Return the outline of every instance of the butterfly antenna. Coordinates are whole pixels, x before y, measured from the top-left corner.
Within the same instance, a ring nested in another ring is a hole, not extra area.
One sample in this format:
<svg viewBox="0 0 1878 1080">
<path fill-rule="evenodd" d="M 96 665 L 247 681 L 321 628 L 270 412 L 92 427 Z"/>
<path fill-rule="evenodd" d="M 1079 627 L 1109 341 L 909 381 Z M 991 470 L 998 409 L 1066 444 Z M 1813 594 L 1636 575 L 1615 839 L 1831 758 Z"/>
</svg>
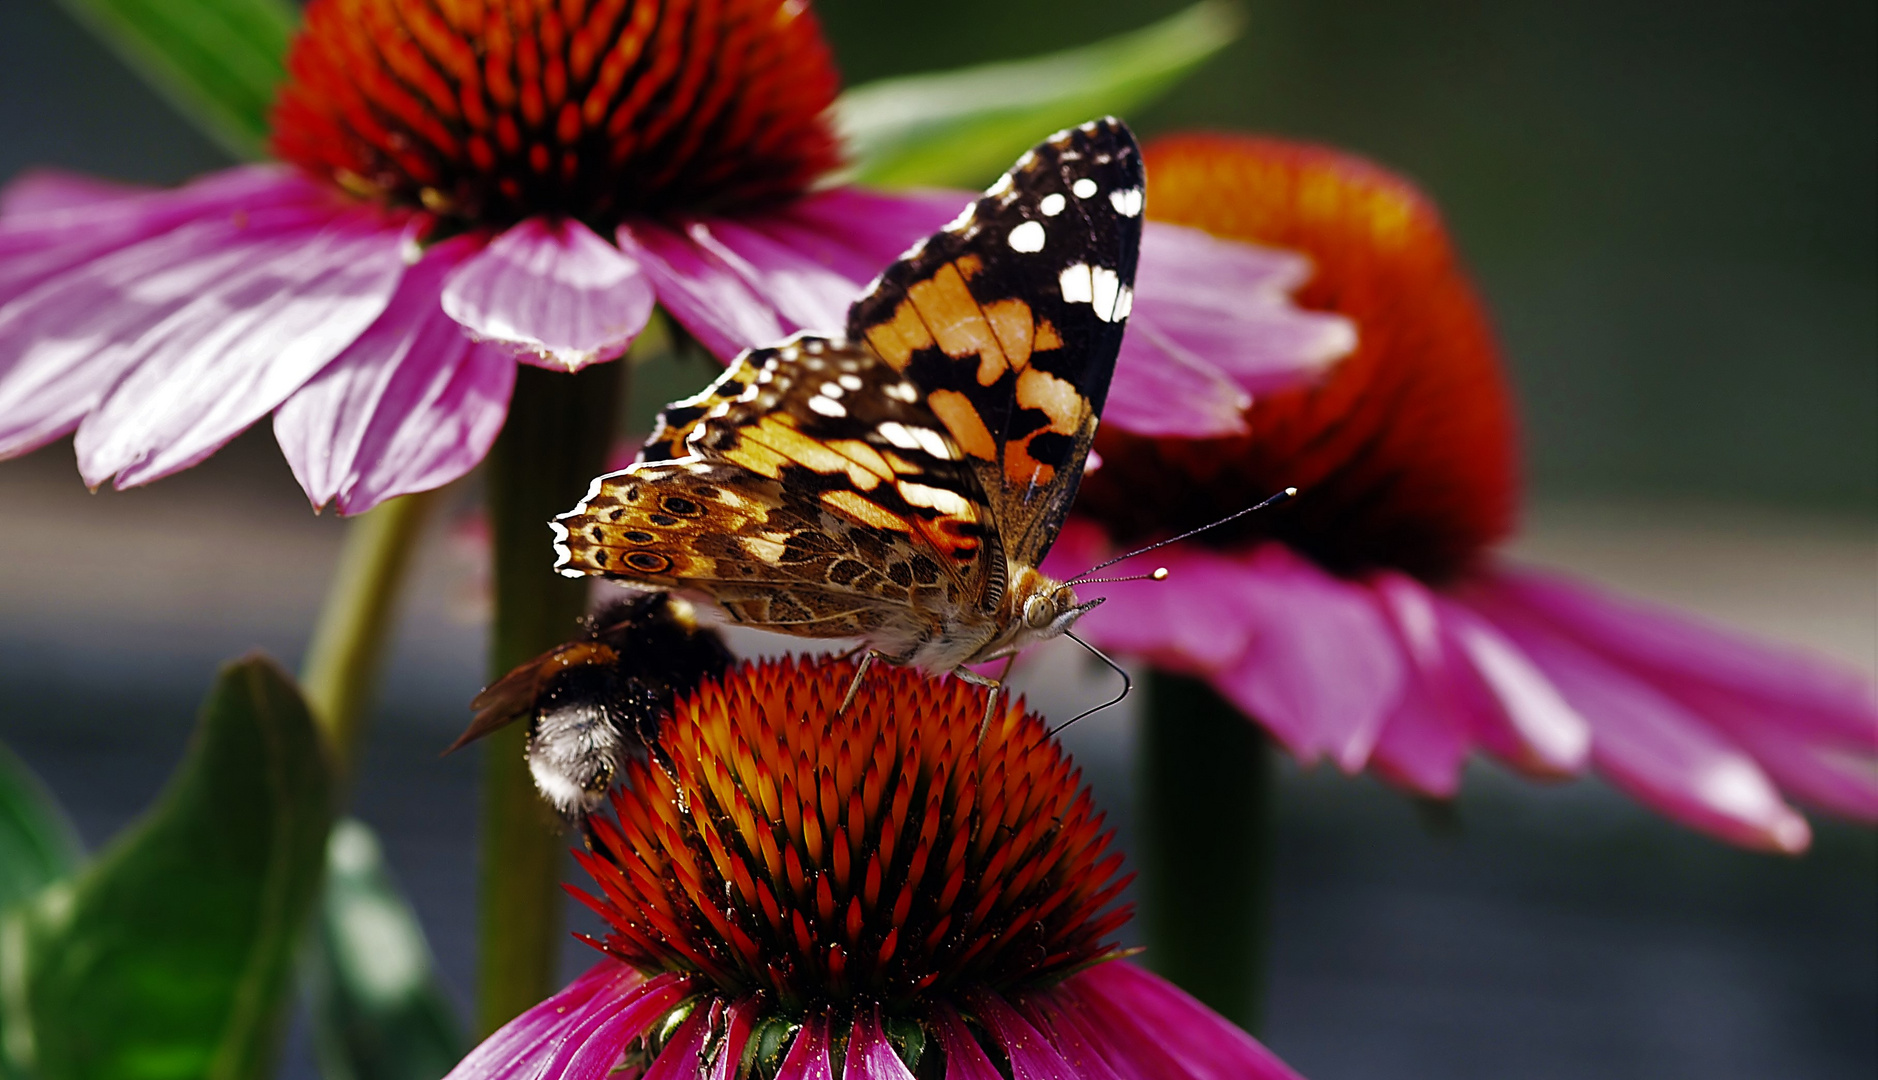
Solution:
<svg viewBox="0 0 1878 1080">
<path fill-rule="evenodd" d="M 1129 673 L 1100 650 L 1091 645 L 1070 631 L 1063 634 L 1095 656 L 1122 678 L 1123 684 L 1121 692 L 1114 698 L 1081 713 L 1060 725 L 1050 729 L 1048 735 L 1054 737 L 1081 719 L 1120 703 L 1132 692 L 1132 678 Z"/>
<path fill-rule="evenodd" d="M 1091 568 L 1064 584 L 1070 585 L 1095 583 L 1088 576 L 1108 567 L 1146 553 L 1172 544 L 1224 525 L 1255 512 L 1266 509 L 1287 501 L 1299 493 L 1296 487 L 1287 487 L 1252 506 L 1245 508 L 1225 517 L 1175 536 L 1110 559 Z M 1164 568 L 1143 577 L 1161 580 L 1166 576 Z M 1138 580 L 1139 578 L 1105 579 L 1108 580 Z"/>
</svg>

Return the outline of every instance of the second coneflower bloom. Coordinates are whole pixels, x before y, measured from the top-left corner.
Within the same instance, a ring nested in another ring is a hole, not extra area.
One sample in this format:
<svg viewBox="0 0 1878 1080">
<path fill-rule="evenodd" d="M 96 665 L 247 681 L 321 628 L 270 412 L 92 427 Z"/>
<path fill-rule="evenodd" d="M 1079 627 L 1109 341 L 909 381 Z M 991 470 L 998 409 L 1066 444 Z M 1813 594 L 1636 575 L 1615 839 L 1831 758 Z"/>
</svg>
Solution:
<svg viewBox="0 0 1878 1080">
<path fill-rule="evenodd" d="M 1120 859 L 1076 772 L 1038 718 L 1013 705 L 995 715 L 981 743 L 982 690 L 900 669 L 876 670 L 846 712 L 837 711 L 855 669 L 849 662 L 791 661 L 743 666 L 680 703 L 658 740 L 664 766 L 638 761 L 613 797 L 614 820 L 595 820 L 592 850 L 580 856 L 598 888 L 580 897 L 607 922 L 602 961 L 566 989 L 499 1030 L 451 1073 L 456 1078 L 603 1076 L 887 1080 L 1003 1080 L 1012 1076 L 1143 1080 L 1296 1078 L 1256 1042 L 1173 987 L 1126 962 L 1108 938 L 1128 916 L 1118 905 Z"/>
<path fill-rule="evenodd" d="M 1422 794 L 1453 795 L 1465 760 L 1478 749 L 1537 776 L 1575 775 L 1589 767 L 1668 816 L 1741 845 L 1792 852 L 1808 845 L 1809 825 L 1782 795 L 1865 821 L 1878 820 L 1878 713 L 1868 681 L 1818 659 L 1761 646 L 1687 618 L 1499 561 L 1491 548 L 1512 530 L 1520 498 L 1514 409 L 1492 329 L 1431 202 L 1401 178 L 1346 153 L 1271 139 L 1196 134 L 1147 146 L 1148 214 L 1227 237 L 1306 253 L 1315 267 L 1298 301 L 1355 323 L 1359 345 L 1322 382 L 1265 396 L 1245 413 L 1246 433 L 1225 438 L 1151 437 L 1106 428 L 1097 443 L 1106 467 L 1091 477 L 1054 557 L 1060 569 L 1081 568 L 1115 547 L 1211 522 L 1291 484 L 1303 497 L 1162 553 L 1173 575 L 1165 584 L 1119 584 L 1082 625 L 1095 641 L 1207 680 L 1304 762 L 1326 757 L 1350 773 L 1369 768 Z"/>
<path fill-rule="evenodd" d="M 17 455 L 72 432 L 84 481 L 135 486 L 193 465 L 270 412 L 281 447 L 312 503 L 350 513 L 458 478 L 486 454 L 505 418 L 518 360 L 566 372 L 621 355 L 660 304 L 722 358 L 801 329 L 838 330 L 857 289 L 934 224 L 935 200 L 823 187 L 841 160 L 829 117 L 840 83 L 815 17 L 800 0 L 628 0 L 572 4 L 539 0 L 311 0 L 274 110 L 272 147 L 284 164 L 236 167 L 172 191 L 133 190 L 44 173 L 13 185 L 0 205 L 0 457 Z M 1166 406 L 1137 412 L 1220 431 L 1237 423 L 1217 402 L 1244 398 L 1244 387 L 1315 370 L 1348 348 L 1348 325 L 1291 306 L 1297 262 L 1164 229 L 1146 244 L 1137 311 L 1184 360 L 1171 372 L 1150 364 L 1116 373 L 1117 397 Z M 1256 269 L 1265 285 L 1254 304 L 1198 295 L 1177 285 L 1225 266 Z M 1169 269 L 1158 310 L 1147 269 L 1157 248 Z M 1221 393 L 1177 393 L 1199 382 Z"/>
</svg>

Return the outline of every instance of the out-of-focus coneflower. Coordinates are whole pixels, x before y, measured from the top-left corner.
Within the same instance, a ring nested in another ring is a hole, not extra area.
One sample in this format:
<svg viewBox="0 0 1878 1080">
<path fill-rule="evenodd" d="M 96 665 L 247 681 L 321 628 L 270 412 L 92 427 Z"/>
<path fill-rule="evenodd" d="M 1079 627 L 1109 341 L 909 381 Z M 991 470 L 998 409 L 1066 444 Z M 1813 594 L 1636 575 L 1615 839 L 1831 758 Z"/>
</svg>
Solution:
<svg viewBox="0 0 1878 1080">
<path fill-rule="evenodd" d="M 592 851 L 579 857 L 598 885 L 597 895 L 578 894 L 610 927 L 596 945 L 609 956 L 570 986 L 499 1030 L 451 1073 L 452 1078 L 673 1077 L 882 1080 L 1043 1078 L 1295 1078 L 1295 1074 L 1249 1037 L 1168 984 L 1131 966 L 1106 939 L 1129 915 L 1113 903 L 1126 879 L 1081 779 L 1037 717 L 1012 704 L 996 714 L 982 743 L 983 690 L 894 668 L 872 674 L 846 712 L 836 712 L 856 668 L 849 662 L 787 660 L 743 666 L 679 704 L 658 740 L 665 766 L 636 762 L 612 800 L 617 821 L 595 820 Z"/>
<path fill-rule="evenodd" d="M 1222 236 L 1306 253 L 1316 270 L 1297 295 L 1304 306 L 1349 317 L 1358 329 L 1358 348 L 1319 384 L 1263 396 L 1246 414 L 1247 434 L 1219 439 L 1149 438 L 1105 427 L 1097 443 L 1105 468 L 1090 477 L 1053 567 L 1078 570 L 1108 549 L 1206 523 L 1294 483 L 1305 497 L 1165 551 L 1168 582 L 1118 585 L 1083 625 L 1093 640 L 1209 682 L 1302 761 L 1327 757 L 1349 773 L 1368 768 L 1429 796 L 1454 795 L 1465 759 L 1478 748 L 1533 775 L 1568 776 L 1589 768 L 1671 818 L 1742 845 L 1794 853 L 1809 844 L 1809 824 L 1782 796 L 1864 821 L 1878 820 L 1878 709 L 1867 681 L 1822 660 L 1756 644 L 1688 618 L 1498 561 L 1491 548 L 1512 530 L 1519 500 L 1515 418 L 1494 335 L 1430 202 L 1400 177 L 1336 151 L 1260 138 L 1196 134 L 1148 146 L 1149 215 Z"/>
<path fill-rule="evenodd" d="M 621 355 L 660 303 L 723 358 L 801 328 L 838 330 L 856 289 L 934 225 L 935 199 L 817 188 L 841 162 L 828 114 L 840 84 L 814 15 L 799 0 L 630 0 L 570 4 L 546 0 L 312 0 L 274 111 L 272 148 L 286 164 L 238 167 L 171 191 L 130 190 L 44 173 L 12 190 L 0 219 L 0 457 L 20 454 L 75 430 L 79 469 L 87 484 L 139 485 L 195 464 L 271 411 L 279 443 L 312 502 L 355 514 L 397 494 L 433 489 L 482 460 L 505 420 L 518 360 L 565 372 Z M 1137 311 L 1184 360 L 1118 372 L 1116 398 L 1160 404 L 1140 413 L 1203 431 L 1235 430 L 1243 386 L 1313 371 L 1348 348 L 1348 326 L 1290 305 L 1295 262 L 1164 228 L 1147 243 Z M 1179 282 L 1233 268 L 1265 284 L 1252 304 L 1183 290 Z M 1157 249 L 1167 269 L 1158 308 L 1148 270 Z M 1232 342 L 1223 360 L 1204 346 Z"/>
</svg>

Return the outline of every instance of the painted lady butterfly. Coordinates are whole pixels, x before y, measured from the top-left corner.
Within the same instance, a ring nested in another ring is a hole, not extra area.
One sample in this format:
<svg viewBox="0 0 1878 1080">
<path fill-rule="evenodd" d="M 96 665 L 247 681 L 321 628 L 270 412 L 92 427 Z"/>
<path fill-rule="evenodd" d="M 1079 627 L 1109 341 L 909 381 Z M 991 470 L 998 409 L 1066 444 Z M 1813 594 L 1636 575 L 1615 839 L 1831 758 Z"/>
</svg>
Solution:
<svg viewBox="0 0 1878 1080">
<path fill-rule="evenodd" d="M 636 464 L 596 479 L 586 499 L 554 524 L 559 570 L 705 594 L 744 625 L 810 638 L 858 638 L 879 658 L 998 687 L 967 668 L 1064 633 L 1096 603 L 1038 572 L 1077 491 L 1129 314 L 1143 211 L 1143 169 L 1137 144 L 1124 124 L 1107 118 L 1058 133 L 1036 147 L 954 221 L 894 263 L 850 310 L 845 339 L 802 335 L 744 354 L 701 395 L 669 406 Z"/>
</svg>

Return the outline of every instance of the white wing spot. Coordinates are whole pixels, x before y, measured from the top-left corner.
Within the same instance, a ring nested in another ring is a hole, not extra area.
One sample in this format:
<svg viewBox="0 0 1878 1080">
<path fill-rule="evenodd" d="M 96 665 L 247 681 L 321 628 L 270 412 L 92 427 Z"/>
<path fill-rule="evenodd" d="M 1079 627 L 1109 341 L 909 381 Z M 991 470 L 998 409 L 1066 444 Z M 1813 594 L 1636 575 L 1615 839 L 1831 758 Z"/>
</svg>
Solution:
<svg viewBox="0 0 1878 1080">
<path fill-rule="evenodd" d="M 1060 273 L 1059 282 L 1063 298 L 1066 303 L 1090 303 L 1093 297 L 1091 270 L 1087 264 L 1077 263 L 1064 268 Z"/>
<path fill-rule="evenodd" d="M 1144 200 L 1143 190 L 1139 187 L 1119 189 L 1110 192 L 1110 200 L 1116 211 L 1124 217 L 1137 217 L 1141 212 Z"/>
<path fill-rule="evenodd" d="M 885 387 L 883 393 L 887 396 L 908 403 L 914 403 L 918 398 L 918 391 L 911 383 L 902 381 Z"/>
<path fill-rule="evenodd" d="M 842 374 L 837 381 L 840 386 L 849 391 L 860 391 L 864 385 L 863 380 L 854 374 Z"/>
<path fill-rule="evenodd" d="M 810 410 L 824 416 L 838 418 L 847 416 L 847 410 L 838 401 L 817 395 L 809 398 L 807 405 Z"/>
<path fill-rule="evenodd" d="M 902 497 L 910 504 L 932 508 L 950 516 L 963 517 L 971 513 L 971 504 L 957 493 L 946 489 L 904 481 L 899 481 L 896 486 Z"/>
<path fill-rule="evenodd" d="M 1039 221 L 1025 221 L 1013 228 L 1007 236 L 1007 242 L 1012 249 L 1022 253 L 1034 253 L 1042 250 L 1046 241 L 1046 232 L 1044 226 Z"/>
<path fill-rule="evenodd" d="M 920 445 L 919 440 L 903 425 L 896 421 L 885 421 L 878 426 L 878 433 L 890 443 L 895 446 L 902 449 L 917 449 Z"/>
<path fill-rule="evenodd" d="M 1061 193 L 1051 193 L 1040 199 L 1039 209 L 1046 217 L 1054 217 L 1061 213 L 1065 207 L 1067 200 Z"/>
<path fill-rule="evenodd" d="M 1122 286 L 1119 291 L 1110 321 L 1118 322 L 1127 318 L 1132 311 L 1132 289 L 1127 286 Z"/>
<path fill-rule="evenodd" d="M 819 394 L 831 399 L 838 399 L 843 395 L 844 391 L 843 387 L 833 382 L 825 382 L 819 388 Z"/>
<path fill-rule="evenodd" d="M 1095 195 L 1098 190 L 1098 183 L 1089 177 L 1083 177 L 1078 179 L 1072 184 L 1071 191 L 1078 199 L 1086 199 Z"/>
<path fill-rule="evenodd" d="M 1105 321 L 1113 321 L 1113 313 L 1118 299 L 1120 283 L 1118 275 L 1108 268 L 1098 267 L 1092 270 L 1092 294 L 1090 301 L 1096 315 Z"/>
<path fill-rule="evenodd" d="M 950 461 L 954 456 L 953 450 L 939 433 L 928 428 L 918 427 L 908 429 L 917 441 L 920 448 L 933 457 Z"/>
</svg>

